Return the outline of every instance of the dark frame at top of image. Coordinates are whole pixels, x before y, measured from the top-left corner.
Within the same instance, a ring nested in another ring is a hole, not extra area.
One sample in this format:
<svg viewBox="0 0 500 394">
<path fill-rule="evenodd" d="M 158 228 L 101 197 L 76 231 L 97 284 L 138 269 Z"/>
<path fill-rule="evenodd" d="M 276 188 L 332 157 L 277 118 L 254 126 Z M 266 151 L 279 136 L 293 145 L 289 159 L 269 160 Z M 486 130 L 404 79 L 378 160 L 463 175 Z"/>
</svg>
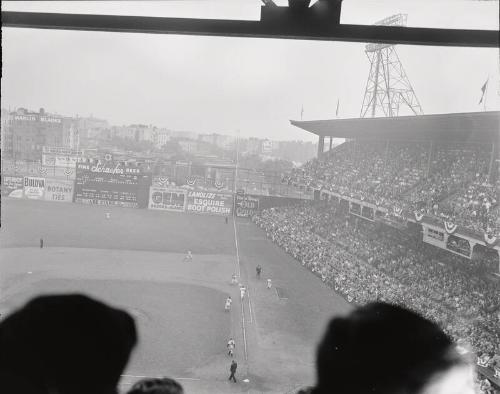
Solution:
<svg viewBox="0 0 500 394">
<path fill-rule="evenodd" d="M 310 8 L 308 0 L 289 0 L 289 7 L 278 7 L 271 1 L 266 1 L 267 5 L 261 6 L 261 21 L 201 19 L 133 16 L 75 14 L 2 11 L 2 27 L 68 30 L 138 33 L 241 37 L 335 41 L 437 46 L 476 47 L 499 48 L 499 32 L 495 30 L 478 30 L 450 29 L 340 24 L 341 0 L 320 0 Z"/>
</svg>

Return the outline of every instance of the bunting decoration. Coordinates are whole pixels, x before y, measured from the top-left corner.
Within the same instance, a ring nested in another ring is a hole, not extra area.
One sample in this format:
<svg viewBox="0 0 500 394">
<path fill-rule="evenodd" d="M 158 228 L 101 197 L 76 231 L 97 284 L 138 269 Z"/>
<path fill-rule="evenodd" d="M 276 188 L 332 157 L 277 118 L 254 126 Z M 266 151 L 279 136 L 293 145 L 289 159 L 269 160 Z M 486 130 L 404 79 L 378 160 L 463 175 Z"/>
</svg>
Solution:
<svg viewBox="0 0 500 394">
<path fill-rule="evenodd" d="M 65 168 L 64 171 L 64 173 L 66 176 L 67 177 L 71 176 L 73 172 L 70 168 Z"/>
<path fill-rule="evenodd" d="M 157 178 L 157 179 L 159 186 L 163 186 L 161 187 L 167 186 L 169 178 L 167 177 L 163 177 L 161 176 Z"/>
<path fill-rule="evenodd" d="M 444 223 L 446 232 L 449 234 L 453 234 L 456 230 L 458 226 L 452 222 L 450 221 L 445 220 Z"/>
<path fill-rule="evenodd" d="M 40 174 L 45 176 L 47 173 L 47 169 L 42 167 L 41 166 L 38 170 Z"/>
<path fill-rule="evenodd" d="M 192 176 L 188 176 L 186 179 L 186 182 L 188 186 L 194 186 L 196 183 L 196 177 Z"/>
<path fill-rule="evenodd" d="M 424 215 L 423 211 L 422 210 L 418 211 L 416 211 L 418 210 L 414 211 L 415 219 L 418 223 L 419 222 L 423 219 Z"/>
<path fill-rule="evenodd" d="M 221 181 L 216 180 L 214 183 L 215 187 L 219 190 L 223 189 L 224 187 L 224 183 Z"/>
<path fill-rule="evenodd" d="M 495 244 L 497 240 L 497 236 L 493 235 L 495 234 L 490 234 L 487 232 L 485 232 L 484 235 L 484 239 L 487 245 L 491 246 Z"/>
</svg>

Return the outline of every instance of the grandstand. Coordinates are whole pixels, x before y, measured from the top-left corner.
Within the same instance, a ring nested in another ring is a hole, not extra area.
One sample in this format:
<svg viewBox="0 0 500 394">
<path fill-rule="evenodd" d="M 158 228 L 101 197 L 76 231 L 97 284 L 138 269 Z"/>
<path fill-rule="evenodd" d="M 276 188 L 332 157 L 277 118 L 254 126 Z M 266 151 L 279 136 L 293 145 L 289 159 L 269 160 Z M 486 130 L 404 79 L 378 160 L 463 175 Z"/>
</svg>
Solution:
<svg viewBox="0 0 500 394">
<path fill-rule="evenodd" d="M 319 157 L 291 174 L 288 180 L 294 179 L 296 183 L 312 184 L 324 191 L 325 195 L 347 198 L 361 210 L 365 209 L 369 215 L 402 218 L 422 223 L 442 232 L 444 238 L 446 233 L 462 236 L 470 251 L 466 256 L 470 258 L 475 246 L 491 247 L 499 250 L 496 242 L 500 234 L 500 223 L 498 218 L 499 162 L 498 135 L 500 112 L 484 112 L 410 117 L 291 122 L 295 125 L 319 136 Z M 323 154 L 324 138 L 347 138 L 347 142 Z"/>
<path fill-rule="evenodd" d="M 283 177 L 284 183 L 309 185 L 320 190 L 318 201 L 312 204 L 266 210 L 254 217 L 254 221 L 267 232 L 268 237 L 299 261 L 350 302 L 363 304 L 378 299 L 404 305 L 436 321 L 462 346 L 470 346 L 477 353 L 480 372 L 498 385 L 500 374 L 500 290 L 498 193 L 500 184 L 498 168 L 499 162 L 498 139 L 500 112 L 485 112 L 388 118 L 306 121 L 292 121 L 293 125 L 318 135 L 320 139 L 320 150 L 317 158 Z M 326 152 L 322 151 L 325 137 L 347 139 L 344 143 Z"/>
</svg>

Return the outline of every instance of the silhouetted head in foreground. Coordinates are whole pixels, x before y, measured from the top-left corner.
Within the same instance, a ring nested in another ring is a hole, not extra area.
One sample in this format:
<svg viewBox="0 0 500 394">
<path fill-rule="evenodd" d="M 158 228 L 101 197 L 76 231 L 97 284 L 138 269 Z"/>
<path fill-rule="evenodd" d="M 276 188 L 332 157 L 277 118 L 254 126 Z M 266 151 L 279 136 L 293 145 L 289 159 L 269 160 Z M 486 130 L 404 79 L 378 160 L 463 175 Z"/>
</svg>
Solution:
<svg viewBox="0 0 500 394">
<path fill-rule="evenodd" d="M 167 378 L 151 378 L 149 379 L 144 379 L 137 382 L 133 385 L 128 394 L 183 394 L 184 392 L 182 386 L 178 382 L 173 379 Z"/>
<path fill-rule="evenodd" d="M 0 382 L 5 393 L 48 394 L 86 393 L 103 394 L 116 393 L 116 387 L 122 372 L 137 341 L 135 322 L 129 314 L 82 295 L 39 296 L 0 323 Z"/>
<path fill-rule="evenodd" d="M 398 306 L 377 302 L 358 308 L 345 318 L 332 318 L 317 351 L 317 382 L 313 394 L 362 394 L 369 393 L 392 394 L 458 394 L 473 393 L 472 369 L 458 354 L 450 338 L 435 324 L 410 311 Z"/>
</svg>

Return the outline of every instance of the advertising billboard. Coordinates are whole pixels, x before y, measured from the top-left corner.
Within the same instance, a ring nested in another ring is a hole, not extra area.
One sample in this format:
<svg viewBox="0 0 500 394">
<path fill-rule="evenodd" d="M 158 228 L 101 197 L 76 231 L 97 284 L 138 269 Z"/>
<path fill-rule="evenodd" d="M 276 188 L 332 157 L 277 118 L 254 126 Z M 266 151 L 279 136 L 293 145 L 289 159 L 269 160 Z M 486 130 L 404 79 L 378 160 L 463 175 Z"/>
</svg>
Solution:
<svg viewBox="0 0 500 394">
<path fill-rule="evenodd" d="M 230 193 L 220 193 L 190 190 L 187 193 L 187 198 L 186 211 L 194 213 L 209 214 L 224 216 L 232 215 L 233 195 Z"/>
<path fill-rule="evenodd" d="M 62 147 L 56 147 L 44 146 L 42 153 L 42 165 L 47 167 L 70 168 L 74 169 L 77 163 L 84 161 L 83 151 Z"/>
<path fill-rule="evenodd" d="M 99 162 L 95 163 L 77 163 L 76 168 L 76 175 L 74 195 L 74 201 L 78 203 L 101 205 L 110 205 L 133 208 L 147 208 L 149 200 L 149 191 L 152 179 L 152 175 L 135 166 L 128 165 L 118 162 Z"/>
<path fill-rule="evenodd" d="M 70 168 L 75 168 L 77 163 L 85 160 L 81 157 L 75 156 L 66 156 L 54 154 L 44 153 L 42 155 L 42 165 L 47 167 Z"/>
<path fill-rule="evenodd" d="M 153 186 L 150 188 L 149 199 L 149 209 L 163 210 L 169 211 L 184 212 L 186 203 L 186 190 L 180 189 L 174 189 L 163 187 L 159 187 Z"/>
<path fill-rule="evenodd" d="M 241 217 L 252 217 L 259 208 L 259 198 L 247 195 L 235 194 L 235 210 L 236 216 Z"/>
<path fill-rule="evenodd" d="M 1 189 L 2 195 L 13 197 L 22 198 L 23 190 L 23 176 L 17 176 L 3 175 L 1 179 Z"/>
<path fill-rule="evenodd" d="M 45 201 L 69 202 L 73 201 L 74 181 L 54 179 L 47 178 L 45 185 Z"/>
<path fill-rule="evenodd" d="M 23 184 L 24 189 L 23 193 L 25 198 L 32 199 L 44 199 L 45 183 L 45 178 L 33 177 L 24 177 Z"/>
</svg>

